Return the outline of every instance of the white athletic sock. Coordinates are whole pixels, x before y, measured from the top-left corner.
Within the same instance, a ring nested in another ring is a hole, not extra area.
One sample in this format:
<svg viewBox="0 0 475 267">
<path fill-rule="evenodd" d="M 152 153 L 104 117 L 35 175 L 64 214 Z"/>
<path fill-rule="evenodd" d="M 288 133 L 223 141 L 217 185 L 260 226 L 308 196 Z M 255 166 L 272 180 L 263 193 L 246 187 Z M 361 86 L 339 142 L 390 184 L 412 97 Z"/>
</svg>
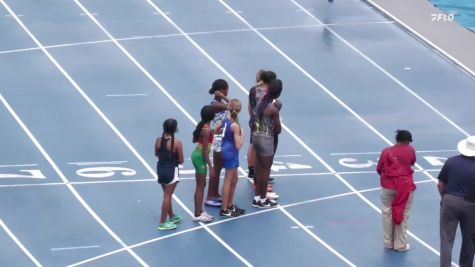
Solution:
<svg viewBox="0 0 475 267">
<path fill-rule="evenodd" d="M 254 200 L 257 202 L 258 200 L 259 202 L 260 196 L 254 196 Z"/>
<path fill-rule="evenodd" d="M 261 198 L 259 199 L 260 203 L 264 203 L 266 200 L 266 198 L 263 199 Z"/>
</svg>

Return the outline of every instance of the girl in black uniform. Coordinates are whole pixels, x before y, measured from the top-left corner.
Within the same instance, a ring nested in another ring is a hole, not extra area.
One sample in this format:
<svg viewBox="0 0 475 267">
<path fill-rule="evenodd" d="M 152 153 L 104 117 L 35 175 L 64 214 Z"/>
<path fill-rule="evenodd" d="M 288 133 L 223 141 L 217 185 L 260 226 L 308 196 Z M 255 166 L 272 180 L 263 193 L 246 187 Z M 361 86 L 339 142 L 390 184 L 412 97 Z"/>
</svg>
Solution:
<svg viewBox="0 0 475 267">
<path fill-rule="evenodd" d="M 182 220 L 181 216 L 174 214 L 172 207 L 172 203 L 171 199 L 177 184 L 179 181 L 178 165 L 184 163 L 182 144 L 180 140 L 175 138 L 174 136 L 177 130 L 177 121 L 174 119 L 166 119 L 163 124 L 163 133 L 161 137 L 157 138 L 155 145 L 155 154 L 158 158 L 157 167 L 157 172 L 158 180 L 163 190 L 163 198 L 160 224 L 157 230 L 168 230 L 175 229 L 178 223 Z M 169 219 L 167 222 L 166 220 L 168 214 Z"/>
</svg>

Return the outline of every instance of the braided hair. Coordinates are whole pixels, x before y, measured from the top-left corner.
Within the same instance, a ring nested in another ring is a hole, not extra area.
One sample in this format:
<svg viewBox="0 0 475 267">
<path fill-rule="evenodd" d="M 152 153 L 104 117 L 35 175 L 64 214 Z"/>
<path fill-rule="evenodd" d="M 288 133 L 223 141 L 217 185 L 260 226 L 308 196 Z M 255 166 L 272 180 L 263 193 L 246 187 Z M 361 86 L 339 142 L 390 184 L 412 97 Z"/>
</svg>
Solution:
<svg viewBox="0 0 475 267">
<path fill-rule="evenodd" d="M 215 108 L 211 105 L 207 105 L 202 108 L 200 113 L 201 117 L 201 120 L 197 125 L 193 133 L 193 143 L 194 143 L 198 142 L 203 126 L 213 120 L 215 116 Z"/>
<path fill-rule="evenodd" d="M 173 152 L 174 146 L 174 134 L 176 133 L 177 129 L 177 121 L 171 117 L 163 122 L 163 132 L 161 140 L 161 147 L 162 147 L 166 148 L 166 143 L 165 134 L 167 134 L 171 136 L 171 147 L 170 152 Z"/>
</svg>

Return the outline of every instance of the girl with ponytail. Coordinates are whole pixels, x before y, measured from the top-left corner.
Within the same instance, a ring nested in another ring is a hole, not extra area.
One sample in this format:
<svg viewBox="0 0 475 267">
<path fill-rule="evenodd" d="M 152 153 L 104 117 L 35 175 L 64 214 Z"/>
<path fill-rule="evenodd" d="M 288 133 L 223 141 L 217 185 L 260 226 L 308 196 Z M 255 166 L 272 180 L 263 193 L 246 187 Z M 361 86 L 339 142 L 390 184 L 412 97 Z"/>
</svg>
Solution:
<svg viewBox="0 0 475 267">
<path fill-rule="evenodd" d="M 178 165 L 184 163 L 182 145 L 181 141 L 174 136 L 177 131 L 177 121 L 174 119 L 166 119 L 163 124 L 163 133 L 161 137 L 156 139 L 155 146 L 155 154 L 158 158 L 157 167 L 157 172 L 158 180 L 163 190 L 163 196 L 161 216 L 158 230 L 170 230 L 176 228 L 178 223 L 182 220 L 181 216 L 174 214 L 172 207 L 172 203 L 171 199 L 177 184 L 179 180 Z M 168 214 L 169 219 L 167 222 L 166 220 Z"/>
<path fill-rule="evenodd" d="M 193 143 L 197 143 L 196 149 L 194 151 L 191 156 L 192 162 L 195 169 L 196 187 L 194 197 L 195 209 L 193 221 L 208 223 L 212 221 L 213 217 L 205 212 L 202 207 L 203 203 L 204 190 L 206 185 L 206 177 L 207 171 L 209 171 L 210 181 L 214 175 L 214 168 L 209 156 L 210 149 L 213 139 L 213 131 L 210 126 L 210 122 L 215 118 L 215 111 L 214 106 L 208 105 L 201 108 L 201 120 L 197 125 L 193 133 Z"/>
<path fill-rule="evenodd" d="M 237 169 L 239 166 L 239 150 L 243 144 L 244 134 L 242 129 L 239 124 L 238 115 L 241 110 L 241 102 L 237 99 L 232 99 L 228 105 L 228 114 L 225 118 L 222 125 L 223 133 L 221 152 L 223 166 L 225 169 L 225 175 L 223 184 L 222 201 L 221 205 L 220 216 L 235 217 L 244 214 L 245 210 L 239 208 L 233 204 L 233 198 L 238 179 Z"/>
</svg>

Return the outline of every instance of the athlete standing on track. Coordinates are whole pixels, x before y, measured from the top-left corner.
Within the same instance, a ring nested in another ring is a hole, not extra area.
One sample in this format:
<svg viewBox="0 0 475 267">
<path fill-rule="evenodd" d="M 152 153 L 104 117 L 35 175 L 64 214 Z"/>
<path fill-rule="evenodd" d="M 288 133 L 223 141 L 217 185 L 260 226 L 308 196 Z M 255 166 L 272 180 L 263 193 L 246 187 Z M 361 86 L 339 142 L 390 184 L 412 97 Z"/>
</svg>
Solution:
<svg viewBox="0 0 475 267">
<path fill-rule="evenodd" d="M 255 117 L 254 122 L 253 144 L 255 152 L 255 172 L 256 176 L 255 181 L 255 194 L 253 202 L 253 206 L 259 208 L 269 208 L 277 205 L 277 202 L 271 199 L 267 195 L 267 189 L 270 172 L 273 161 L 275 144 L 274 143 L 274 133 L 280 133 L 281 129 L 279 114 L 279 110 L 272 103 L 280 94 L 282 90 L 282 82 L 279 80 L 274 80 L 269 82 L 269 87 L 260 86 L 256 87 L 256 104 L 254 108 Z"/>
<path fill-rule="evenodd" d="M 210 124 L 211 129 L 215 129 L 212 144 L 213 155 L 214 173 L 210 177 L 208 191 L 205 203 L 205 205 L 215 207 L 221 207 L 221 198 L 219 194 L 219 189 L 220 175 L 222 167 L 221 151 L 222 133 L 220 129 L 216 128 L 221 125 L 226 115 L 227 105 L 228 83 L 222 79 L 216 79 L 213 83 L 209 93 L 214 95 L 214 98 L 211 104 L 215 111 L 215 116 L 213 120 Z"/>
<path fill-rule="evenodd" d="M 250 119 L 251 120 L 249 120 L 250 132 L 250 142 L 247 153 L 248 174 L 248 178 L 253 179 L 255 178 L 254 164 L 254 160 L 255 156 L 253 147 L 252 142 L 253 125 L 252 126 L 255 116 L 252 109 L 254 108 L 256 101 L 256 86 L 254 86 L 250 89 L 249 94 L 248 110 Z M 256 84 L 258 85 L 261 81 L 261 75 L 266 71 L 262 69 L 259 69 L 256 75 Z"/>
<path fill-rule="evenodd" d="M 191 157 L 192 162 L 195 169 L 196 187 L 194 198 L 195 206 L 194 221 L 203 222 L 209 222 L 213 220 L 212 216 L 202 210 L 203 201 L 204 189 L 206 185 L 206 176 L 207 170 L 209 171 L 210 181 L 215 173 L 214 168 L 209 156 L 210 147 L 213 139 L 213 131 L 210 127 L 210 123 L 213 119 L 215 115 L 215 111 L 212 105 L 206 105 L 201 110 L 201 120 L 196 127 L 195 131 L 193 133 L 193 143 L 198 143 Z"/>
<path fill-rule="evenodd" d="M 234 217 L 244 214 L 245 210 L 239 208 L 233 204 L 233 198 L 238 180 L 237 168 L 239 167 L 239 150 L 243 144 L 244 134 L 242 129 L 239 124 L 238 115 L 242 107 L 241 103 L 238 99 L 234 99 L 229 102 L 228 109 L 228 114 L 223 121 L 222 126 L 223 137 L 222 140 L 222 148 L 221 153 L 223 165 L 225 169 L 225 175 L 223 185 L 223 192 L 222 203 L 220 213 L 221 216 Z"/>
<path fill-rule="evenodd" d="M 155 154 L 158 158 L 157 167 L 157 172 L 158 180 L 163 190 L 163 197 L 160 224 L 157 230 L 168 230 L 175 229 L 178 223 L 182 220 L 181 216 L 174 214 L 172 207 L 172 203 L 171 199 L 175 189 L 179 181 L 178 165 L 184 163 L 182 144 L 180 140 L 175 138 L 174 135 L 177 130 L 177 121 L 174 119 L 166 119 L 163 124 L 163 133 L 161 138 L 157 138 L 155 145 Z M 166 221 L 167 215 L 168 215 L 170 220 Z"/>
</svg>

